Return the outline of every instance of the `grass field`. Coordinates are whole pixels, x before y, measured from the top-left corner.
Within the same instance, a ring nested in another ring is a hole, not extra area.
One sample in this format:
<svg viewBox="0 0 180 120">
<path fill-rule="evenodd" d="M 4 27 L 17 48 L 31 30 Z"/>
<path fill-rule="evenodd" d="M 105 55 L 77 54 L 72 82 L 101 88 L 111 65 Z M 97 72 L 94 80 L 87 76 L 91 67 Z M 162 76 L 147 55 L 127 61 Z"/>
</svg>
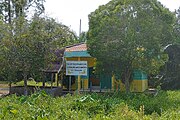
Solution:
<svg viewBox="0 0 180 120">
<path fill-rule="evenodd" d="M 0 96 L 3 94 L 8 94 L 9 92 L 10 91 L 6 88 L 9 88 L 8 83 L 3 81 L 0 81 Z"/>
<path fill-rule="evenodd" d="M 8 82 L 2 81 L 0 81 L 0 94 L 8 94 L 9 92 L 8 87 L 9 89 L 9 85 Z M 33 86 L 42 86 L 42 82 L 36 82 L 32 80 L 30 81 L 28 81 L 28 85 Z M 19 81 L 21 82 L 13 83 L 12 82 L 12 86 L 23 86 L 24 85 L 24 81 Z M 51 83 L 50 82 L 46 82 L 46 86 L 51 86 Z M 53 86 L 56 86 L 56 83 L 53 83 Z"/>
<path fill-rule="evenodd" d="M 27 84 L 33 86 L 42 86 L 42 82 L 38 82 L 31 80 L 32 81 L 28 81 Z M 0 81 L 0 88 L 5 88 L 9 87 L 8 84 L 8 82 Z M 19 81 L 21 82 L 13 83 L 12 82 L 12 86 L 23 86 L 24 85 L 24 81 Z M 51 86 L 51 83 L 50 82 L 46 82 L 45 86 L 46 85 L 47 86 Z M 53 86 L 56 86 L 56 84 L 57 83 L 53 82 Z"/>
<path fill-rule="evenodd" d="M 4 81 L 0 81 L 0 88 L 7 88 L 8 86 L 8 82 Z"/>
</svg>

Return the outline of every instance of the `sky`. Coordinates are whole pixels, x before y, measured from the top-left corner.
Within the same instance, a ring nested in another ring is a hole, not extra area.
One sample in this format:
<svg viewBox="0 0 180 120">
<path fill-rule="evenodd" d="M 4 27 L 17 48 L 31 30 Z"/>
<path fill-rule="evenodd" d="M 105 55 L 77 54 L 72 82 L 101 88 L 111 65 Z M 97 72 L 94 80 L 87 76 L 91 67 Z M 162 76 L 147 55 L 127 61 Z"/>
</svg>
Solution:
<svg viewBox="0 0 180 120">
<path fill-rule="evenodd" d="M 67 26 L 72 30 L 78 35 L 80 35 L 79 34 L 80 18 L 81 20 L 81 31 L 88 31 L 88 15 L 92 12 L 94 11 L 101 5 L 107 4 L 110 0 L 46 0 L 45 5 L 45 15 L 53 18 L 58 22 L 59 22 Z M 180 0 L 157 0 L 159 1 L 166 7 L 170 9 L 172 11 L 179 8 L 180 6 Z"/>
</svg>

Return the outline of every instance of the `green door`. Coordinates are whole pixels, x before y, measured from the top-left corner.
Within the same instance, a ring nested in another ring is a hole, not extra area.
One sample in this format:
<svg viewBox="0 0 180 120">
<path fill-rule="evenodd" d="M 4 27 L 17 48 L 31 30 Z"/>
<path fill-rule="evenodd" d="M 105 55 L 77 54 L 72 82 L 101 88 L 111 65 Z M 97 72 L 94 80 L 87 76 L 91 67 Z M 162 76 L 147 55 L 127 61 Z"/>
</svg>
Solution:
<svg viewBox="0 0 180 120">
<path fill-rule="evenodd" d="M 100 83 L 101 89 L 111 89 L 112 85 L 112 84 L 111 80 L 112 82 L 111 77 L 110 75 L 105 75 L 101 74 L 100 77 Z"/>
</svg>

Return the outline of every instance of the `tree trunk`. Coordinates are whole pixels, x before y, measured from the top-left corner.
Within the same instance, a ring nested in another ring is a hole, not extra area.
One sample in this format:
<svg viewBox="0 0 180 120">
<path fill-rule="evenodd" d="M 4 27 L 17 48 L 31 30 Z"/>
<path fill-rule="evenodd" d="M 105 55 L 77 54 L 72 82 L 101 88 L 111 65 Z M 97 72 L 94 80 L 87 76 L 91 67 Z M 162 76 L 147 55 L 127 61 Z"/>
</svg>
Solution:
<svg viewBox="0 0 180 120">
<path fill-rule="evenodd" d="M 9 93 L 10 93 L 12 86 L 12 82 L 10 80 L 9 85 Z"/>
<path fill-rule="evenodd" d="M 12 82 L 10 78 L 9 79 L 10 73 L 7 77 L 7 78 L 9 82 L 9 93 L 10 93 L 12 86 Z"/>
<path fill-rule="evenodd" d="M 11 4 L 10 0 L 8 0 L 8 22 L 11 26 Z"/>
<path fill-rule="evenodd" d="M 27 74 L 25 72 L 23 76 L 24 76 L 24 95 L 27 96 L 28 95 L 27 84 Z"/>
<path fill-rule="evenodd" d="M 125 77 L 125 85 L 126 93 L 129 93 L 130 91 L 130 86 L 129 79 Z"/>
<path fill-rule="evenodd" d="M 124 74 L 125 84 L 126 93 L 129 93 L 130 91 L 130 82 L 131 70 L 128 68 L 127 67 Z"/>
<path fill-rule="evenodd" d="M 44 89 L 45 87 L 45 81 L 46 77 L 45 73 L 42 74 L 43 78 L 42 76 L 43 81 L 42 79 L 42 85 Z"/>
</svg>

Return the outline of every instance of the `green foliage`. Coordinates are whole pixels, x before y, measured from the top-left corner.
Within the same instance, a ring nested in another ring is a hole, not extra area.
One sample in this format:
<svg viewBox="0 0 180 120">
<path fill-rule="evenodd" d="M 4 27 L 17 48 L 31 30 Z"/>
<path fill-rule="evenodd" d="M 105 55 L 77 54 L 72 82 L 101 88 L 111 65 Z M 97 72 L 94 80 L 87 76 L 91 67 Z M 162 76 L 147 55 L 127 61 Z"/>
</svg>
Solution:
<svg viewBox="0 0 180 120">
<path fill-rule="evenodd" d="M 82 42 L 86 42 L 87 40 L 87 33 L 86 32 L 82 32 L 79 37 L 79 40 L 77 41 Z"/>
<path fill-rule="evenodd" d="M 0 8 L 2 8 L 0 11 L 0 28 L 0 60 L 2 61 L 0 64 L 0 74 L 4 80 L 11 82 L 17 82 L 18 79 L 15 79 L 17 72 L 22 72 L 24 82 L 25 90 L 26 92 L 28 76 L 29 75 L 34 78 L 43 79 L 43 70 L 50 66 L 51 62 L 57 62 L 56 56 L 54 51 L 58 49 L 62 49 L 63 47 L 77 42 L 76 35 L 66 26 L 60 23 L 57 23 L 54 19 L 50 18 L 42 18 L 38 16 L 44 11 L 43 0 L 4 0 L 0 2 Z M 26 14 L 29 9 L 35 10 L 35 14 L 31 20 L 28 20 Z M 34 9 L 31 8 L 34 7 Z"/>
<path fill-rule="evenodd" d="M 20 71 L 25 78 L 26 79 L 27 74 L 34 78 L 40 77 L 38 78 L 42 80 L 42 70 L 46 68 L 50 65 L 52 61 L 56 61 L 56 58 L 54 54 L 54 50 L 61 49 L 66 46 L 77 42 L 77 39 L 74 33 L 66 26 L 60 23 L 57 23 L 54 19 L 46 17 L 47 18 L 38 17 L 36 14 L 31 21 L 27 21 L 24 17 L 19 17 L 18 19 L 14 19 L 12 22 L 13 27 L 9 24 L 3 23 L 3 20 L 0 24 L 1 25 L 0 32 L 1 30 L 0 36 L 2 36 L 0 40 L 1 45 L 0 52 L 1 55 L 0 58 L 2 60 L 1 64 L 0 69 L 1 74 L 5 80 L 10 81 L 17 82 L 16 77 L 17 71 Z"/>
<path fill-rule="evenodd" d="M 180 78 L 180 73 L 179 75 L 180 69 L 180 65 L 179 67 L 180 61 L 180 45 L 171 45 L 167 47 L 165 51 L 168 54 L 169 58 L 168 62 L 166 62 L 166 63 L 163 70 L 161 70 L 161 74 L 163 74 L 163 79 L 160 80 L 162 89 L 167 90 L 173 90 L 178 89 L 180 88 L 180 84 L 176 84 L 179 82 Z"/>
<path fill-rule="evenodd" d="M 166 45 L 173 43 L 174 38 L 173 35 L 173 26 L 175 22 L 175 15 L 165 8 L 156 0 L 111 0 L 108 4 L 101 6 L 94 12 L 89 15 L 89 23 L 88 40 L 87 42 L 90 54 L 97 59 L 97 70 L 101 71 L 108 73 L 120 74 L 126 82 L 126 91 L 128 87 L 128 80 L 130 80 L 130 75 L 134 69 L 138 69 L 147 73 L 148 74 L 153 74 L 158 73 L 160 67 L 165 64 L 168 58 L 166 54 L 164 54 L 163 50 Z"/>
<path fill-rule="evenodd" d="M 180 102 L 179 100 L 180 96 L 180 91 L 169 91 L 165 92 L 161 91 L 157 96 L 150 96 L 143 94 L 130 94 L 128 95 L 124 93 L 108 93 L 98 94 L 94 93 L 90 94 L 74 95 L 75 96 L 67 95 L 62 97 L 52 98 L 43 91 L 39 92 L 30 96 L 24 96 L 18 97 L 15 95 L 7 96 L 9 97 L 0 98 L 0 119 L 4 120 L 9 119 L 37 119 L 42 120 L 40 119 L 46 120 L 51 119 L 55 120 L 60 119 L 64 120 L 69 119 L 76 119 L 80 120 L 84 119 L 107 120 L 112 120 L 120 119 L 124 120 L 130 119 L 128 120 L 135 119 L 145 119 L 149 120 L 154 119 L 164 119 L 162 120 L 174 119 L 174 120 L 179 118 Z"/>
<path fill-rule="evenodd" d="M 174 36 L 176 40 L 176 43 L 180 44 L 180 6 L 178 10 L 176 10 L 176 17 L 177 15 L 176 19 L 177 17 L 174 31 L 174 34 L 175 32 Z"/>
<path fill-rule="evenodd" d="M 180 76 L 179 71 L 180 73 L 180 65 L 179 67 L 180 61 L 180 28 L 180 7 L 179 9 L 175 11 L 176 15 L 176 21 L 174 26 L 173 35 L 174 39 L 175 39 L 174 43 L 171 44 L 165 47 L 167 49 L 163 50 L 168 54 L 168 58 L 169 58 L 165 65 L 162 67 L 158 76 L 160 76 L 161 77 L 157 77 L 157 75 L 153 75 L 151 76 L 149 81 L 153 86 L 154 87 L 158 86 L 156 85 L 161 85 L 162 89 L 165 90 L 173 90 L 178 89 L 180 88 L 180 84 L 176 84 L 179 82 Z"/>
<path fill-rule="evenodd" d="M 34 13 L 39 15 L 43 13 L 45 9 L 44 6 L 44 4 L 45 0 L 1 0 L 0 3 L 0 15 L 2 15 L 5 22 L 11 23 L 12 20 L 19 17 L 26 16 L 27 18 L 29 10 L 31 10 L 31 15 L 33 10 L 34 11 L 36 12 Z"/>
</svg>

